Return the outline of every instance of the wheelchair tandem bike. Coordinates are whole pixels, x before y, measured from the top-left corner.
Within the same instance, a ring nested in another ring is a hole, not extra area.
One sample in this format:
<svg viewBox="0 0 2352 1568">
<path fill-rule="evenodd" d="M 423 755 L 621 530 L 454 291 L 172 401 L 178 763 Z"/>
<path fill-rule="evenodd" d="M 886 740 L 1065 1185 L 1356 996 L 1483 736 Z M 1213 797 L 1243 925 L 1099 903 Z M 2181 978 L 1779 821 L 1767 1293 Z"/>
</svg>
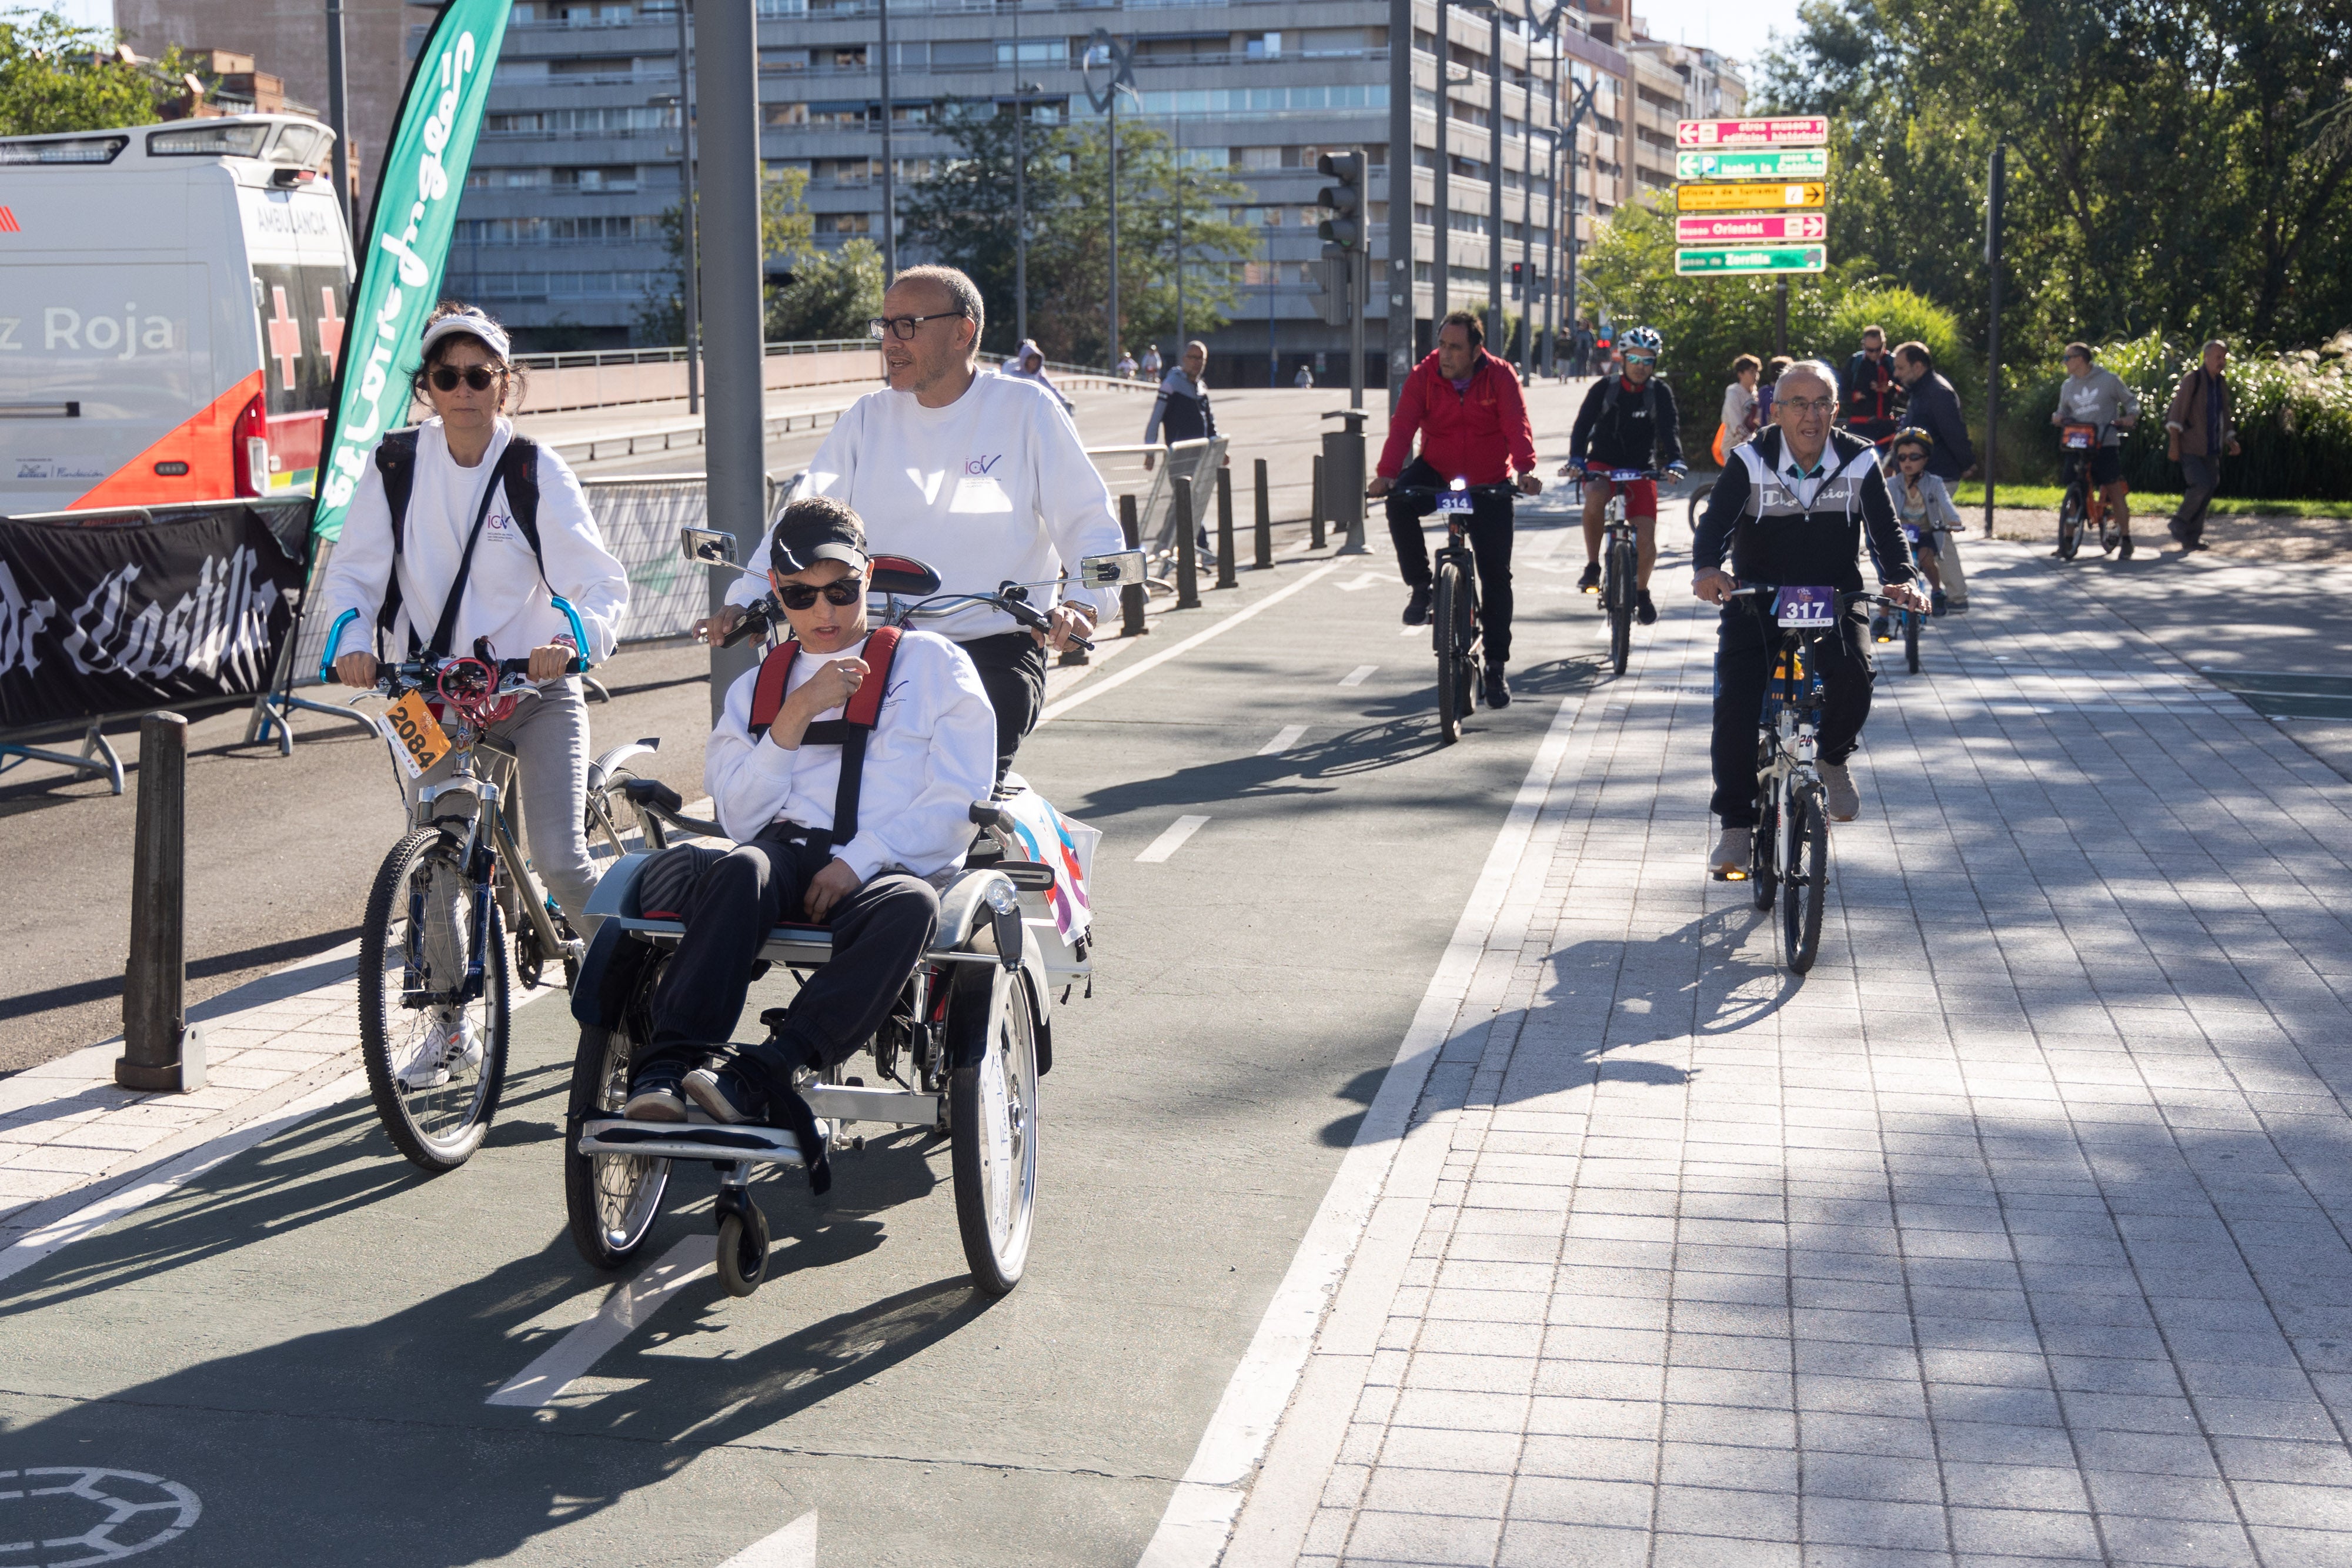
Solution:
<svg viewBox="0 0 2352 1568">
<path fill-rule="evenodd" d="M 1023 1276 L 1031 1243 L 1038 1175 L 1039 1080 L 1052 1066 L 1054 1003 L 1081 983 L 1091 995 L 1091 919 L 1085 882 L 1096 833 L 1062 817 L 1013 775 L 970 811 L 981 835 L 963 868 L 942 878 L 940 926 L 883 1026 L 862 1048 L 870 1076 L 849 1076 L 849 1061 L 795 1083 L 814 1114 L 823 1147 L 863 1145 L 847 1129 L 865 1123 L 923 1128 L 948 1141 L 961 1238 L 974 1281 L 992 1295 L 1010 1291 Z M 641 908 L 639 883 L 652 853 L 626 854 L 601 880 L 589 912 L 604 918 L 598 946 L 624 957 L 589 967 L 572 998 L 581 1030 L 564 1125 L 564 1180 L 570 1230 L 583 1258 L 600 1270 L 620 1269 L 638 1252 L 656 1221 L 674 1161 L 706 1161 L 718 1170 L 718 1272 L 730 1294 L 751 1295 L 768 1269 L 770 1227 L 748 1189 L 756 1166 L 804 1165 L 797 1136 L 787 1127 L 715 1124 L 696 1108 L 684 1124 L 632 1122 L 621 1117 L 635 1051 L 650 1037 L 651 998 L 685 931 L 682 921 Z M 1023 584 L 1004 582 L 994 595 L 939 594 L 937 574 L 908 558 L 877 555 L 871 562 L 870 591 L 885 601 L 877 625 L 902 624 L 977 603 L 991 604 L 1027 627 L 1045 624 Z M 829 927 L 787 921 L 773 927 L 761 949 L 755 975 L 776 967 L 802 979 L 831 956 Z M 1079 574 L 1089 585 L 1118 586 L 1142 580 L 1141 556 L 1131 553 L 1085 559 Z M 688 528 L 685 552 L 698 563 L 737 570 L 730 535 Z M 782 625 L 782 615 L 762 601 L 730 642 Z M 761 1022 L 778 1029 L 784 1009 L 768 1009 Z"/>
</svg>

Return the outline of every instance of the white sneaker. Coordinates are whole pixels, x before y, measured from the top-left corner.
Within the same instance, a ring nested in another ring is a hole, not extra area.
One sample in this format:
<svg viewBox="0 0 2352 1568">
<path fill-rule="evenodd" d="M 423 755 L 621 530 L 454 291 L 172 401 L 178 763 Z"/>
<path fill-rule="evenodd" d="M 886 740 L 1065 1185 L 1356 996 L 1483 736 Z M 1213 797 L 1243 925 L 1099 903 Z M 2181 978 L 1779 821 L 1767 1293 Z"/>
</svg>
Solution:
<svg viewBox="0 0 2352 1568">
<path fill-rule="evenodd" d="M 1857 819 L 1860 803 L 1859 793 L 1848 765 L 1822 762 L 1818 769 L 1823 785 L 1827 815 L 1833 821 L 1849 822 Z"/>
<path fill-rule="evenodd" d="M 478 1076 L 483 1061 L 483 1051 L 470 1019 L 462 1016 L 455 1019 L 436 1019 L 414 1058 L 395 1075 L 404 1088 L 413 1091 L 438 1088 L 451 1082 L 453 1066 L 460 1062 Z"/>
<path fill-rule="evenodd" d="M 1717 880 L 1744 880 L 1748 874 L 1752 852 L 1752 830 L 1748 828 L 1726 826 L 1722 830 L 1709 863 L 1710 874 Z"/>
</svg>

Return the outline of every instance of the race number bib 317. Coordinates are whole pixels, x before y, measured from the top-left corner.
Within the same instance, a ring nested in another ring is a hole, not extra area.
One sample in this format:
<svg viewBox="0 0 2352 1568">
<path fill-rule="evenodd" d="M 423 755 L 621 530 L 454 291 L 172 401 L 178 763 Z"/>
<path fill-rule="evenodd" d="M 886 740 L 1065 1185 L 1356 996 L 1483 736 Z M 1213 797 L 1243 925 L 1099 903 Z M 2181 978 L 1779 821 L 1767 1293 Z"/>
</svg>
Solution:
<svg viewBox="0 0 2352 1568">
<path fill-rule="evenodd" d="M 1826 628 L 1835 623 L 1836 592 L 1832 587 L 1781 587 L 1778 591 L 1774 608 L 1775 617 L 1780 626 L 1792 628 Z"/>
</svg>

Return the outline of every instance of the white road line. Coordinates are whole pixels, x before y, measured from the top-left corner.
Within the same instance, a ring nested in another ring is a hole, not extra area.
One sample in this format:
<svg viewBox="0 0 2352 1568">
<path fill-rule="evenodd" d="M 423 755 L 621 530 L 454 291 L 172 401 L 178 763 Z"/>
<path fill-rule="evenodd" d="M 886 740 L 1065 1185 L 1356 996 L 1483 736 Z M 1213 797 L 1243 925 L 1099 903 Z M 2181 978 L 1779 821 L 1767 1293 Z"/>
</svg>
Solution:
<svg viewBox="0 0 2352 1568">
<path fill-rule="evenodd" d="M 1446 1042 L 1564 760 L 1581 702 L 1563 701 L 1521 785 L 1418 1009 L 1344 1160 L 1228 1385 L 1141 1561 L 1140 1568 L 1209 1568 L 1222 1556 L 1252 1479 L 1306 1366 L 1326 1309 L 1332 1301 L 1388 1175 L 1436 1056 Z"/>
<path fill-rule="evenodd" d="M 1091 679 L 1069 695 L 1046 706 L 1041 714 L 1039 723 L 1048 722 L 1144 674 L 1238 625 L 1338 570 L 1342 563 L 1334 559 L 1307 572 L 1287 585 L 1247 605 L 1175 644 L 1097 679 Z"/>
<path fill-rule="evenodd" d="M 1429 628 L 1424 626 L 1406 626 L 1402 629 L 1401 635 L 1406 637 L 1431 635 Z"/>
<path fill-rule="evenodd" d="M 1206 815 L 1182 815 L 1135 858 L 1138 863 L 1155 863 L 1167 862 L 1182 844 L 1211 819 Z"/>
<path fill-rule="evenodd" d="M 1260 757 L 1276 756 L 1284 752 L 1302 739 L 1307 727 L 1304 725 L 1291 725 L 1280 728 L 1271 740 L 1255 754 Z"/>
<path fill-rule="evenodd" d="M 579 1324 L 486 1399 L 488 1405 L 532 1408 L 544 1407 L 604 1355 L 646 1322 L 685 1285 L 715 1269 L 715 1246 L 709 1235 L 697 1235 L 679 1241 L 656 1263 L 613 1291 L 595 1316 Z"/>
<path fill-rule="evenodd" d="M 1372 674 L 1376 673 L 1379 666 L 1372 664 L 1359 665 L 1348 674 L 1340 679 L 1338 685 L 1342 688 L 1360 686 Z"/>
<path fill-rule="evenodd" d="M 751 1544 L 722 1563 L 719 1568 L 815 1568 L 818 1513 L 811 1510 L 777 1532 Z"/>
<path fill-rule="evenodd" d="M 1383 574 L 1376 572 L 1365 572 L 1349 581 L 1335 585 L 1342 591 L 1355 591 L 1378 585 L 1388 580 Z"/>
</svg>

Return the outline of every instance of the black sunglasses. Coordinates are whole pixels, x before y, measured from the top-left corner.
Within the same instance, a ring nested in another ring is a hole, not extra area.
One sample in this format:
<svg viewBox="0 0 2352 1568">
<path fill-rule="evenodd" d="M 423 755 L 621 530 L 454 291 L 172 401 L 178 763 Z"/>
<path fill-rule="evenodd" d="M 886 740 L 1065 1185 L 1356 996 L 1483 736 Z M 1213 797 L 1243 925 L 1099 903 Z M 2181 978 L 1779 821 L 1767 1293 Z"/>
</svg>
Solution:
<svg viewBox="0 0 2352 1568">
<path fill-rule="evenodd" d="M 845 607 L 859 601 L 864 596 L 866 584 L 863 579 L 849 576 L 820 587 L 814 585 L 794 582 L 778 584 L 776 590 L 779 601 L 790 611 L 806 611 L 814 605 L 820 593 L 832 606 Z"/>
<path fill-rule="evenodd" d="M 468 389 L 478 392 L 490 389 L 504 372 L 479 365 L 469 367 L 462 371 L 449 366 L 436 366 L 429 374 L 430 384 L 442 392 L 454 392 L 462 382 Z"/>
</svg>

